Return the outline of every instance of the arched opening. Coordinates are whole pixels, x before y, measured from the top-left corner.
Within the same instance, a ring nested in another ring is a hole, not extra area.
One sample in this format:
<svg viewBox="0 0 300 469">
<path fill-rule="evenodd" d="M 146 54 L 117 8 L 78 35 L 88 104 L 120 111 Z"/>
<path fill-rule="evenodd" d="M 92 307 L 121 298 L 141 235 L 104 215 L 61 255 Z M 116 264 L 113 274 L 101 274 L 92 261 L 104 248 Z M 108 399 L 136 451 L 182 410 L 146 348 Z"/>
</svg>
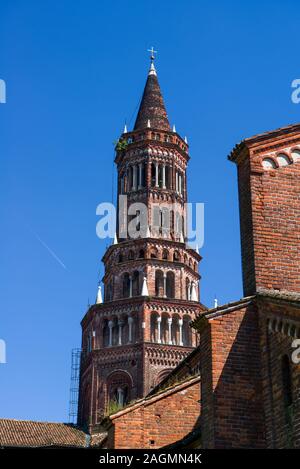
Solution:
<svg viewBox="0 0 300 469">
<path fill-rule="evenodd" d="M 108 378 L 107 382 L 108 396 L 108 413 L 115 411 L 124 406 L 131 400 L 132 379 L 129 374 L 121 371 L 116 371 L 111 374 Z"/>
<path fill-rule="evenodd" d="M 180 255 L 178 251 L 176 250 L 175 249 L 173 256 L 173 261 L 175 262 L 179 262 L 180 260 Z"/>
<path fill-rule="evenodd" d="M 119 332 L 118 321 L 116 317 L 115 317 L 111 320 L 112 324 L 112 346 L 114 346 L 118 345 Z"/>
<path fill-rule="evenodd" d="M 103 345 L 104 347 L 108 347 L 109 345 L 109 333 L 108 320 L 106 319 L 104 319 L 103 324 L 102 335 L 103 333 Z"/>
<path fill-rule="evenodd" d="M 180 318 L 179 315 L 175 314 L 172 318 L 172 344 L 175 345 L 180 345 L 180 333 L 179 322 Z"/>
<path fill-rule="evenodd" d="M 151 186 L 154 187 L 156 186 L 156 165 L 157 164 L 153 163 L 151 165 Z"/>
<path fill-rule="evenodd" d="M 184 316 L 183 321 L 182 337 L 184 346 L 190 346 L 192 345 L 192 341 L 191 338 L 192 334 L 190 324 L 190 320 L 189 316 Z"/>
<path fill-rule="evenodd" d="M 161 297 L 165 296 L 164 295 L 164 283 L 163 272 L 159 270 L 156 270 L 155 275 L 155 295 Z"/>
<path fill-rule="evenodd" d="M 157 343 L 160 341 L 159 332 L 158 321 L 159 317 L 158 313 L 153 313 L 151 314 L 150 323 L 150 338 L 151 342 Z"/>
<path fill-rule="evenodd" d="M 124 257 L 123 254 L 120 253 L 118 258 L 118 262 L 121 263 L 124 261 Z"/>
<path fill-rule="evenodd" d="M 271 158 L 264 158 L 262 162 L 263 167 L 268 170 L 269 169 L 274 169 L 276 168 L 276 164 L 274 160 Z"/>
<path fill-rule="evenodd" d="M 145 257 L 145 252 L 142 248 L 139 252 L 139 259 L 144 259 Z"/>
<path fill-rule="evenodd" d="M 292 164 L 291 163 L 287 155 L 284 154 L 280 154 L 277 156 L 277 160 L 278 164 L 280 167 L 290 165 L 288 164 Z"/>
<path fill-rule="evenodd" d="M 166 249 L 164 249 L 162 253 L 162 259 L 164 260 L 168 260 L 168 250 Z"/>
<path fill-rule="evenodd" d="M 128 273 L 124 273 L 123 276 L 123 296 L 124 298 L 128 298 L 130 295 L 130 277 Z"/>
<path fill-rule="evenodd" d="M 131 250 L 130 249 L 128 256 L 128 260 L 133 260 L 134 258 L 134 252 Z"/>
<path fill-rule="evenodd" d="M 139 296 L 140 294 L 141 287 L 140 286 L 140 275 L 139 271 L 134 271 L 132 278 L 132 295 L 135 296 Z"/>
<path fill-rule="evenodd" d="M 169 271 L 167 274 L 166 281 L 166 296 L 169 298 L 174 298 L 175 296 L 175 276 L 173 272 Z"/>
<path fill-rule="evenodd" d="M 186 279 L 186 299 L 189 300 L 190 300 L 190 281 L 188 277 Z"/>
<path fill-rule="evenodd" d="M 168 319 L 169 319 L 168 315 L 163 314 L 161 318 L 161 342 L 164 344 L 168 344 L 169 342 L 169 328 Z"/>
</svg>

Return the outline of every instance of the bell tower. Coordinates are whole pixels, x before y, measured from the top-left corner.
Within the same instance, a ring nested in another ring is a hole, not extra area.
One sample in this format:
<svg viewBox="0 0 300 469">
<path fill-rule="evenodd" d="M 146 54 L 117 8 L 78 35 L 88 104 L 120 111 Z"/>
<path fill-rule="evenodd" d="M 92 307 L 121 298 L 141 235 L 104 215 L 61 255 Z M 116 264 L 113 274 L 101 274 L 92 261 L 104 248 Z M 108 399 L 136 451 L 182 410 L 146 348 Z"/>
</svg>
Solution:
<svg viewBox="0 0 300 469">
<path fill-rule="evenodd" d="M 113 243 L 107 250 L 103 258 L 105 273 L 103 278 L 104 299 L 99 288 L 96 303 L 89 308 L 82 321 L 82 351 L 78 421 L 79 425 L 94 425 L 100 422 L 104 414 L 113 408 L 118 408 L 135 399 L 144 396 L 190 353 L 196 345 L 196 337 L 189 325 L 202 308 L 200 303 L 198 263 L 201 259 L 200 254 L 186 245 L 186 213 L 187 191 L 186 170 L 189 159 L 187 139 L 182 139 L 174 127 L 171 129 L 160 88 L 154 63 L 154 56 L 151 50 L 151 64 L 133 131 L 129 131 L 126 126 L 117 144 L 115 161 L 118 173 L 117 232 Z"/>
</svg>

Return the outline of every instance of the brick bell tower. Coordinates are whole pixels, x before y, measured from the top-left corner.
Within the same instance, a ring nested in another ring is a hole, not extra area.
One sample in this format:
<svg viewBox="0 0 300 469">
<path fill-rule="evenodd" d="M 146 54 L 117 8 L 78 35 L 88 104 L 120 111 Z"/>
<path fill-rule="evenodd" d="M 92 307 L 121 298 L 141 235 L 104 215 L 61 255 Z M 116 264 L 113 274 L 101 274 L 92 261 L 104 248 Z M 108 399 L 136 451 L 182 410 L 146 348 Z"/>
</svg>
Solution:
<svg viewBox="0 0 300 469">
<path fill-rule="evenodd" d="M 197 339 L 189 324 L 203 308 L 199 301 L 199 283 L 198 264 L 201 259 L 200 254 L 186 245 L 185 236 L 187 191 L 186 170 L 189 159 L 187 142 L 178 135 L 174 126 L 171 130 L 159 85 L 152 55 L 151 64 L 133 131 L 127 131 L 126 125 L 117 145 L 115 162 L 118 172 L 118 205 L 117 236 L 104 255 L 105 274 L 103 278 L 104 290 L 104 302 L 100 290 L 95 304 L 89 308 L 82 321 L 82 358 L 81 363 L 78 423 L 85 426 L 98 424 L 109 409 L 112 402 L 120 406 L 145 395 L 163 379 L 197 344 Z M 148 223 L 143 223 L 140 203 L 146 208 Z M 130 223 L 139 231 L 139 236 L 130 236 Z"/>
</svg>

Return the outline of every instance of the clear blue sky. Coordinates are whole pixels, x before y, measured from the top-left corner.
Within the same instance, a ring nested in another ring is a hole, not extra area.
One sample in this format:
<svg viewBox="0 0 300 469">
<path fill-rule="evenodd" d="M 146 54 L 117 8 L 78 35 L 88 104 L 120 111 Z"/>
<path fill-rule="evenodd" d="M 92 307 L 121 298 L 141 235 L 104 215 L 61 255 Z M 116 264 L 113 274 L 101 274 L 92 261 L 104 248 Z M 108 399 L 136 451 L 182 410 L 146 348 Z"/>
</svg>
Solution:
<svg viewBox="0 0 300 469">
<path fill-rule="evenodd" d="M 220 302 L 232 301 L 242 297 L 236 168 L 227 161 L 227 156 L 234 145 L 244 137 L 300 120 L 300 106 L 291 103 L 291 80 L 300 77 L 299 42 L 300 4 L 296 1 L 177 1 L 138 1 L 54 0 L 34 1 L 2 0 L 0 8 L 0 77 L 7 83 L 7 104 L 0 104 L 0 221 L 0 299 L 1 317 L 0 337 L 7 342 L 7 365 L 0 365 L 0 417 L 67 421 L 71 349 L 80 345 L 80 322 L 89 299 L 94 300 L 99 276 L 102 272 L 101 258 L 107 243 L 98 239 L 95 233 L 97 204 L 112 199 L 113 141 L 120 135 L 126 117 L 129 127 L 134 123 L 132 118 L 143 89 L 149 64 L 147 49 L 153 45 L 158 51 L 157 68 L 171 123 L 175 123 L 179 133 L 188 136 L 192 158 L 189 170 L 189 200 L 205 202 L 205 244 L 202 251 L 201 276 L 201 301 L 211 307 L 215 292 Z M 54 258 L 42 242 L 58 256 L 66 269 Z"/>
</svg>

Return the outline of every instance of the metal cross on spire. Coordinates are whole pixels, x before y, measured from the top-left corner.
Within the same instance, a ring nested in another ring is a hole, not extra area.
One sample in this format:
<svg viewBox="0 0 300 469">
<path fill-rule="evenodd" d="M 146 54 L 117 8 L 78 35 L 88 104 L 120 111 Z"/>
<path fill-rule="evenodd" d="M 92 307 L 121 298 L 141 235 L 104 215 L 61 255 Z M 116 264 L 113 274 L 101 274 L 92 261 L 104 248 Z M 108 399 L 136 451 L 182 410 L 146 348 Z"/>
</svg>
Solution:
<svg viewBox="0 0 300 469">
<path fill-rule="evenodd" d="M 149 52 L 151 52 L 151 57 L 150 55 L 151 62 L 153 62 L 155 58 L 155 55 L 153 55 L 157 53 L 156 49 L 155 51 L 152 45 L 152 48 L 147 50 Z"/>
</svg>

